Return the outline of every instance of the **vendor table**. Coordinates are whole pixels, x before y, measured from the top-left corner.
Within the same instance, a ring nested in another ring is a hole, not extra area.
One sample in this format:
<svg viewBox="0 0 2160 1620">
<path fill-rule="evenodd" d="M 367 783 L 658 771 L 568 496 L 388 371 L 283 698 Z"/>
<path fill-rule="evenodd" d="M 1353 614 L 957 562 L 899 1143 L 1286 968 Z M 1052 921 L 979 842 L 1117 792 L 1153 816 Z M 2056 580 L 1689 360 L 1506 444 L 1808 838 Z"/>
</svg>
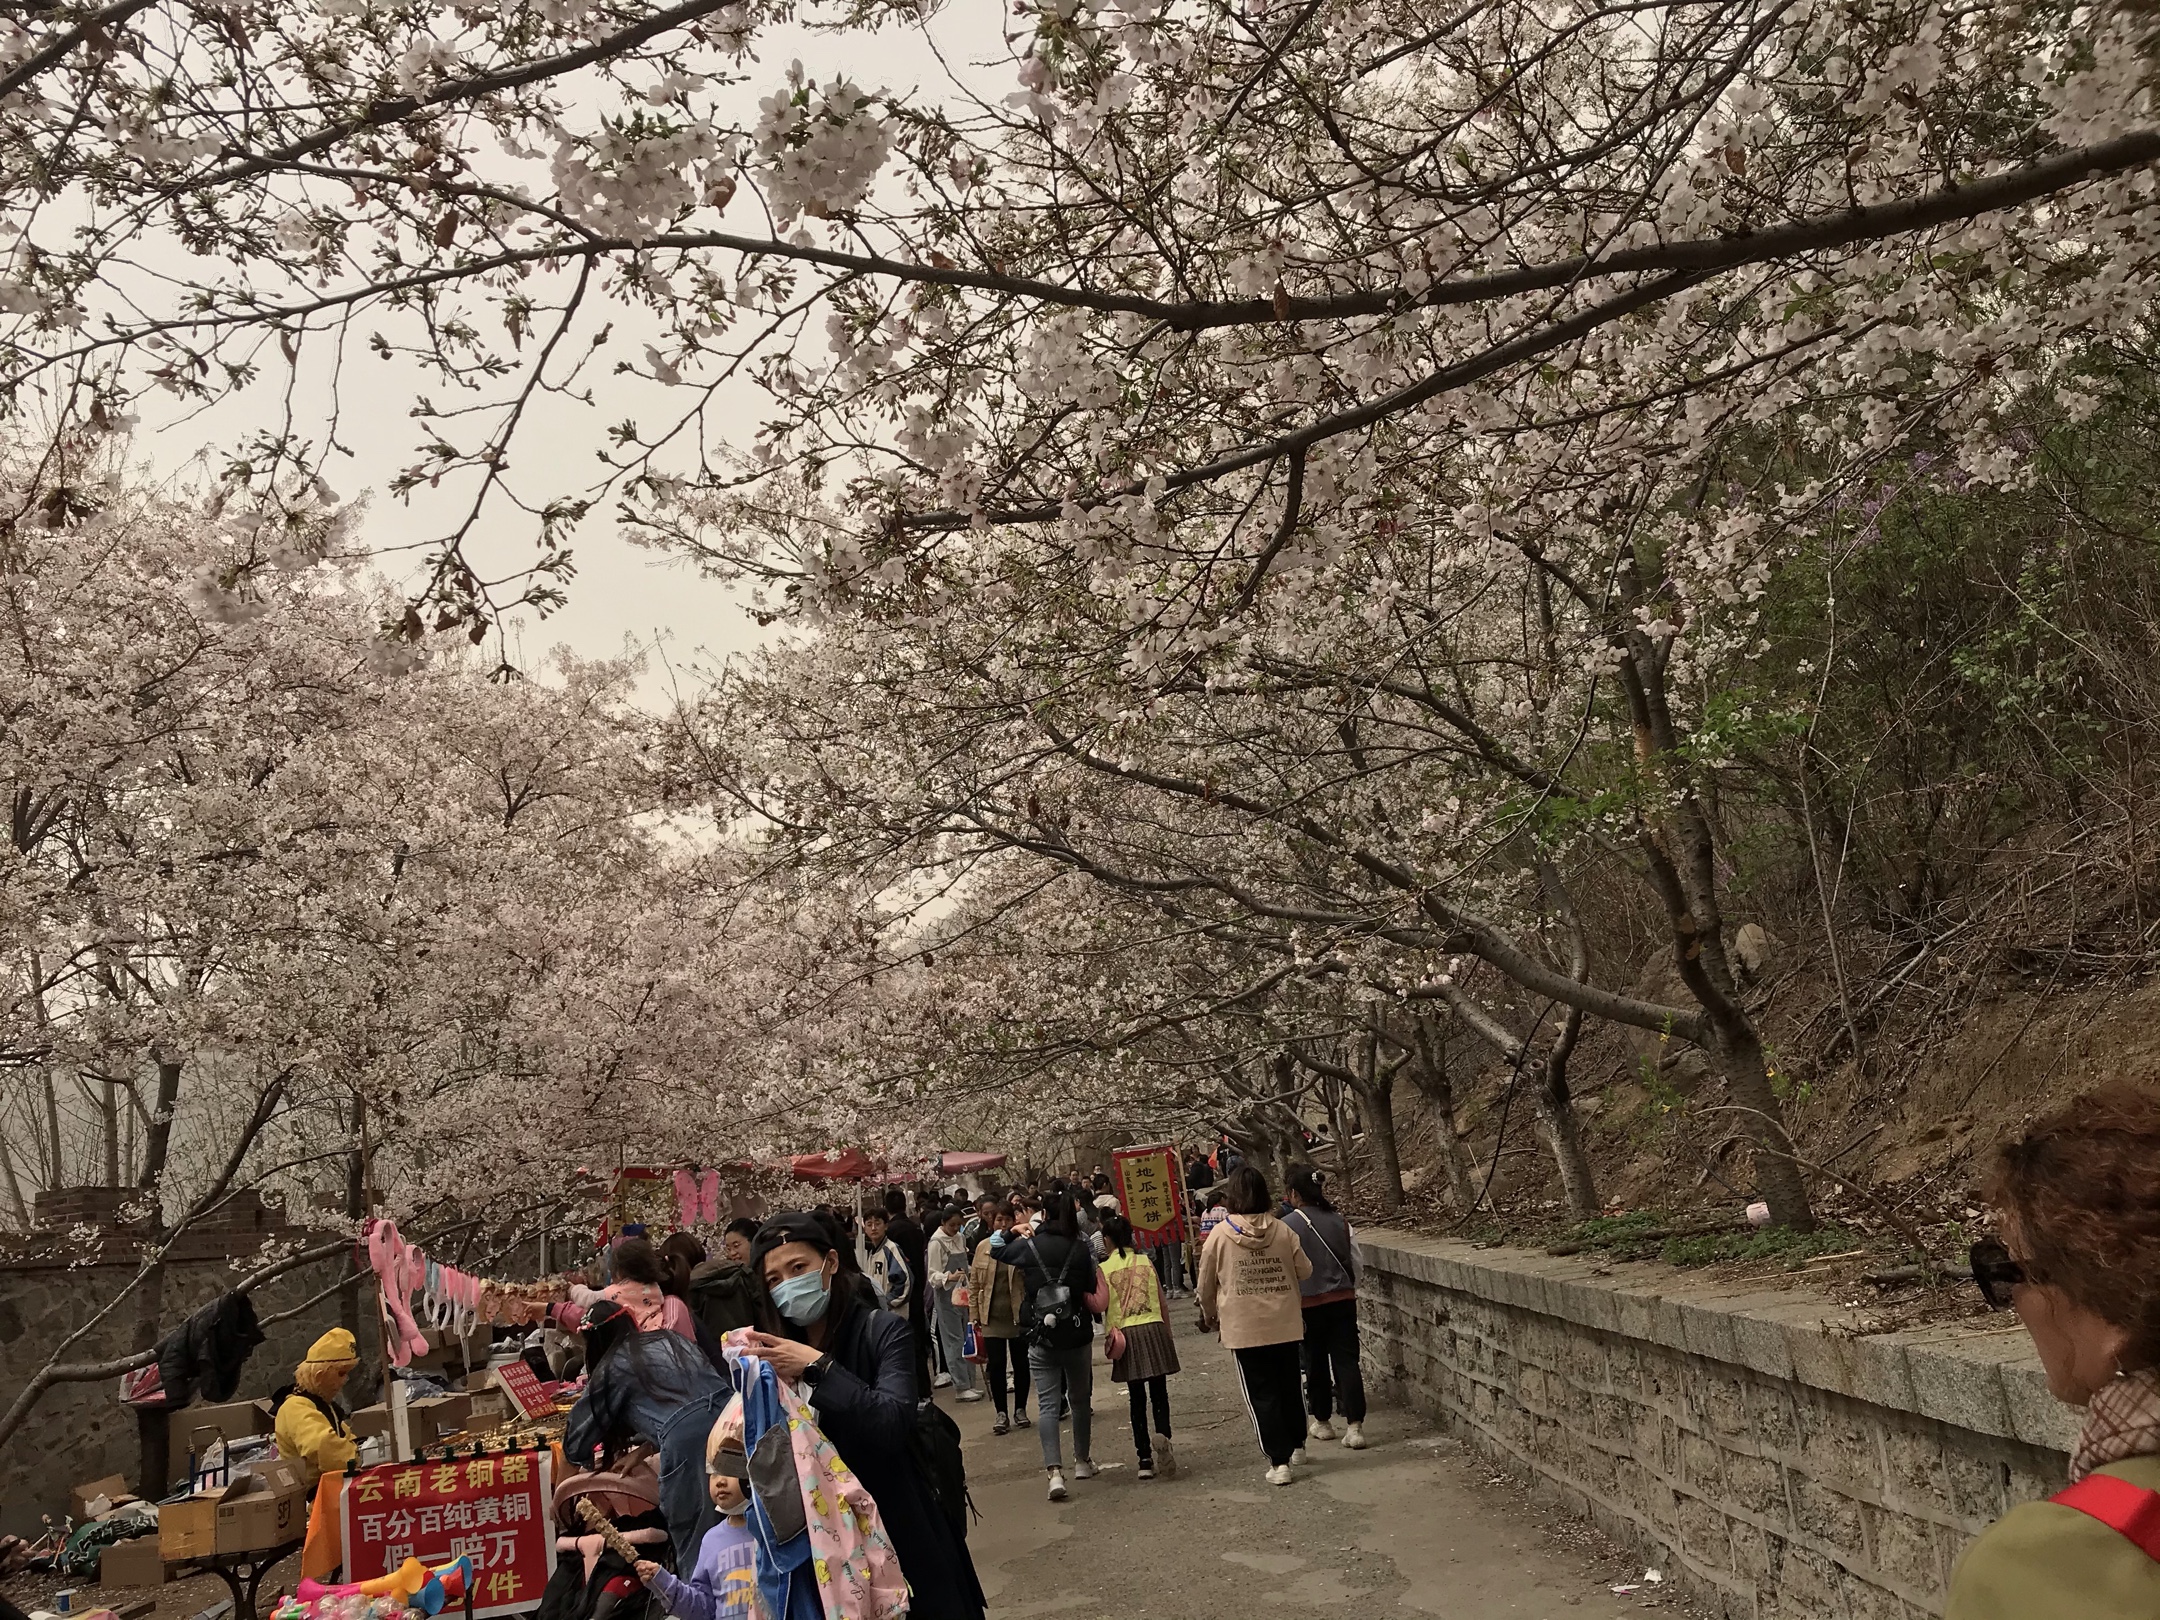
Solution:
<svg viewBox="0 0 2160 1620">
<path fill-rule="evenodd" d="M 206 1574 L 217 1576 L 228 1586 L 234 1605 L 234 1620 L 258 1620 L 256 1601 L 260 1583 L 275 1565 L 300 1551 L 304 1545 L 303 1537 L 274 1548 L 180 1560 L 169 1566 L 169 1575 Z"/>
</svg>

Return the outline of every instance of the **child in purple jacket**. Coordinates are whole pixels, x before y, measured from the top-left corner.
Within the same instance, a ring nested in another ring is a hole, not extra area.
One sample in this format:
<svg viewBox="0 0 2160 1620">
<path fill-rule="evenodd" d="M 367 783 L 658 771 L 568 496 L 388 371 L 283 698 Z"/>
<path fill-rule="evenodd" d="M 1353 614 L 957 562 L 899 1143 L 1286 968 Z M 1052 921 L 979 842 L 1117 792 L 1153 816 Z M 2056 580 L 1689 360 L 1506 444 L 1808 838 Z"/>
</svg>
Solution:
<svg viewBox="0 0 2160 1620">
<path fill-rule="evenodd" d="M 754 1537 L 746 1522 L 749 1503 L 740 1400 L 731 1401 L 709 1437 L 706 1458 L 709 1493 L 722 1518 L 704 1536 L 688 1579 L 680 1578 L 647 1559 L 636 1564 L 637 1579 L 679 1620 L 765 1620 L 758 1599 Z"/>
</svg>

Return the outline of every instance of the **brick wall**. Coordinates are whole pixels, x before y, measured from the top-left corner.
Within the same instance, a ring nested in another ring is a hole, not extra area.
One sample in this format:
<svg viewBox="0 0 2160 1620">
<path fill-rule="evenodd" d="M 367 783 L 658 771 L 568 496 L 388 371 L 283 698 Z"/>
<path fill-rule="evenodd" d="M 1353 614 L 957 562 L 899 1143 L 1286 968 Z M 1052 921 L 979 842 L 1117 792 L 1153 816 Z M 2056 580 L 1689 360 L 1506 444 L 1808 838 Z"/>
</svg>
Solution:
<svg viewBox="0 0 2160 1620">
<path fill-rule="evenodd" d="M 1359 1234 L 1368 1269 L 1360 1303 L 1368 1377 L 1592 1519 L 1729 1620 L 1909 1620 L 1940 1614 L 1949 1570 L 1966 1543 L 2010 1505 L 2060 1487 L 2077 1416 L 2051 1399 L 2023 1333 L 1997 1325 L 1860 1337 L 1848 1315 L 1818 1299 L 1786 1292 L 1734 1293 L 1656 1265 L 1604 1265 L 1372 1230 Z"/>
</svg>

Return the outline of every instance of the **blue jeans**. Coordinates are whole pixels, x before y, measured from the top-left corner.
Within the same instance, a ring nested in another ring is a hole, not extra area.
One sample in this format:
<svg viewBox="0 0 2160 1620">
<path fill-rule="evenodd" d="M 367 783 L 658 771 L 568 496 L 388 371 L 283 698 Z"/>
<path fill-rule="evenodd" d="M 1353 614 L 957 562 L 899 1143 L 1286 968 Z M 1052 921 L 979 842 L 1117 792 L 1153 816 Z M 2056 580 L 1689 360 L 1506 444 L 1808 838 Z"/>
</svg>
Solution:
<svg viewBox="0 0 2160 1620">
<path fill-rule="evenodd" d="M 1075 1460 L 1090 1460 L 1091 1416 L 1094 1344 L 1090 1342 L 1068 1349 L 1051 1349 L 1031 1344 L 1027 1355 L 1037 1394 L 1037 1426 L 1045 1468 L 1062 1468 L 1059 1413 L 1066 1395 L 1070 1393 Z"/>
<path fill-rule="evenodd" d="M 668 1419 L 659 1438 L 660 1504 L 667 1521 L 677 1571 L 690 1571 L 705 1534 L 717 1520 L 717 1510 L 711 1502 L 705 1465 L 706 1447 L 710 1431 L 735 1392 L 724 1385 L 719 1391 L 688 1401 Z"/>
<path fill-rule="evenodd" d="M 964 1358 L 967 1309 L 952 1303 L 950 1289 L 940 1289 L 934 1294 L 936 1331 L 944 1353 L 945 1367 L 952 1377 L 956 1391 L 965 1392 L 976 1387 L 977 1367 Z"/>
</svg>

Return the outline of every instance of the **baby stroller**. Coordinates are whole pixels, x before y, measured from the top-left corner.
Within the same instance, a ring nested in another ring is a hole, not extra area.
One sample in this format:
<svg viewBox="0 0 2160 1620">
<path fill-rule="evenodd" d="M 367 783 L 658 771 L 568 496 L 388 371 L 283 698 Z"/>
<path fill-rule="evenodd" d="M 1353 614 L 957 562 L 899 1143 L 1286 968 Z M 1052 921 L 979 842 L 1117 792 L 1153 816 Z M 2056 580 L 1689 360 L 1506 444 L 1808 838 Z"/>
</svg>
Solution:
<svg viewBox="0 0 2160 1620">
<path fill-rule="evenodd" d="M 666 1519 L 661 1510 L 658 1456 L 653 1447 L 639 1446 L 621 1456 L 607 1469 L 569 1473 L 554 1491 L 557 1563 L 540 1602 L 537 1620 L 664 1620 L 665 1610 L 638 1582 L 632 1568 L 585 1525 L 576 1503 L 589 1498 L 644 1555 L 673 1573 L 674 1561 Z"/>
</svg>

